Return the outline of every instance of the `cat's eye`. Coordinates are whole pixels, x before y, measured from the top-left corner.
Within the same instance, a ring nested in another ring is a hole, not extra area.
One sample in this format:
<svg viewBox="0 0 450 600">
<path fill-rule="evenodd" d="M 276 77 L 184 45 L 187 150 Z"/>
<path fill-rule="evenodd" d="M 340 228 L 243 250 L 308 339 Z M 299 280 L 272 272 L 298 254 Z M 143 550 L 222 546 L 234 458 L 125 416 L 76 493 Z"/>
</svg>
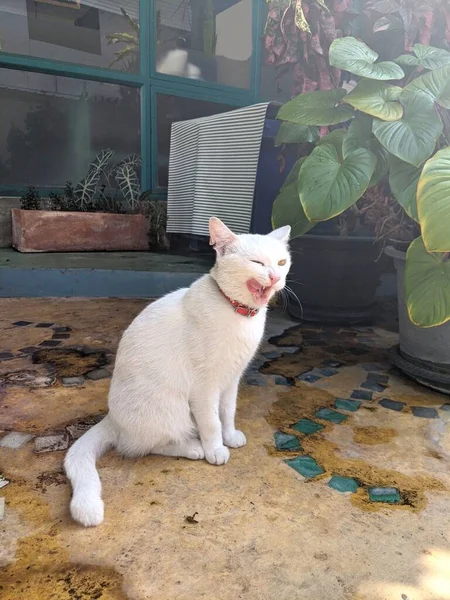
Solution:
<svg viewBox="0 0 450 600">
<path fill-rule="evenodd" d="M 287 260 L 285 259 L 283 259 L 279 261 L 278 264 L 279 266 L 283 266 L 286 265 Z"/>
<path fill-rule="evenodd" d="M 256 260 L 251 260 L 251 262 L 252 262 L 259 265 L 264 266 L 264 263 L 260 261 Z"/>
</svg>

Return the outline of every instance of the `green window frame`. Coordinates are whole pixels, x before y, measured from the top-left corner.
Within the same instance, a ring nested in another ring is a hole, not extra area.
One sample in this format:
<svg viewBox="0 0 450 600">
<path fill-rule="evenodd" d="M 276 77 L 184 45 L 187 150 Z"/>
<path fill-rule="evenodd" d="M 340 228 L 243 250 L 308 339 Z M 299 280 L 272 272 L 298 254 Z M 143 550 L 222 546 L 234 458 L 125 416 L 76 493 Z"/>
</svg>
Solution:
<svg viewBox="0 0 450 600">
<path fill-rule="evenodd" d="M 58 61 L 30 56 L 9 53 L 0 51 L 0 68 L 29 71 L 34 72 L 129 86 L 140 88 L 141 102 L 141 154 L 142 158 L 141 185 L 143 190 L 151 190 L 157 194 L 165 195 L 164 189 L 157 187 L 157 113 L 156 95 L 160 93 L 200 100 L 229 104 L 237 107 L 249 105 L 259 101 L 262 20 L 267 9 L 265 0 L 252 0 L 252 41 L 253 51 L 251 59 L 250 86 L 247 90 L 199 80 L 188 79 L 156 73 L 155 47 L 150 41 L 156 38 L 156 0 L 140 0 L 139 5 L 140 39 L 140 68 L 138 73 L 131 73 Z M 0 195 L 18 196 L 24 193 L 24 188 L 4 186 L 0 185 Z"/>
</svg>

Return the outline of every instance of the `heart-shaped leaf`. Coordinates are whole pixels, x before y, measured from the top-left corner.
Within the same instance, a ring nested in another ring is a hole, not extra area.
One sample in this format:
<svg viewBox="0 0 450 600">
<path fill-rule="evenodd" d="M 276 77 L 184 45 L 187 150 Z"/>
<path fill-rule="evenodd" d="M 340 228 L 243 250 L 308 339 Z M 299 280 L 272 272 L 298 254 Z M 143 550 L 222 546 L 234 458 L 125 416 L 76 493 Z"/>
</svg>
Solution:
<svg viewBox="0 0 450 600">
<path fill-rule="evenodd" d="M 438 68 L 419 77 L 410 82 L 403 90 L 400 96 L 400 101 L 402 102 L 416 95 L 424 95 L 432 103 L 436 102 L 445 108 L 450 109 L 450 65 Z"/>
<path fill-rule="evenodd" d="M 419 66 L 419 60 L 414 56 L 406 54 L 403 54 L 398 57 L 394 62 L 398 63 L 397 64 L 406 66 L 415 67 Z"/>
<path fill-rule="evenodd" d="M 415 44 L 413 48 L 414 54 L 416 55 L 419 65 L 427 69 L 433 70 L 450 64 L 450 53 L 446 50 L 420 44 Z"/>
<path fill-rule="evenodd" d="M 339 156 L 342 157 L 342 151 L 343 141 L 346 134 L 346 129 L 337 129 L 318 139 L 317 146 L 328 144 L 333 145 L 337 151 Z"/>
<path fill-rule="evenodd" d="M 421 173 L 421 169 L 403 161 L 390 154 L 389 163 L 389 183 L 392 194 L 396 200 L 410 217 L 417 222 L 418 220 L 417 202 L 416 198 L 418 181 Z"/>
<path fill-rule="evenodd" d="M 275 142 L 275 146 L 280 146 L 281 144 L 306 142 L 315 143 L 319 138 L 319 129 L 316 127 L 306 126 L 288 122 L 282 122 L 278 131 Z"/>
<path fill-rule="evenodd" d="M 405 270 L 405 297 L 410 320 L 416 325 L 422 327 L 431 327 L 440 325 L 450 320 L 450 261 L 445 259 L 443 255 L 439 253 L 430 254 L 425 247 L 421 236 L 414 240 L 409 247 L 407 254 Z"/>
<path fill-rule="evenodd" d="M 292 100 L 284 104 L 280 109 L 277 117 L 282 120 L 303 125 L 325 126 L 332 125 L 347 121 L 353 117 L 354 113 L 352 109 L 348 106 L 340 104 L 346 93 L 344 89 L 338 89 L 334 90 L 307 92 L 298 96 Z"/>
<path fill-rule="evenodd" d="M 385 176 L 388 171 L 389 166 L 388 159 L 389 154 L 386 150 L 378 141 L 374 136 L 372 132 L 372 118 L 366 115 L 359 113 L 351 123 L 343 142 L 343 155 L 345 159 L 351 152 L 360 148 L 366 148 L 377 158 L 376 166 L 370 182 L 369 187 L 376 185 Z"/>
<path fill-rule="evenodd" d="M 423 239 L 428 252 L 445 252 L 450 251 L 450 147 L 446 147 L 438 152 L 425 163 L 419 180 L 417 192 L 417 201 L 419 220 L 421 227 Z"/>
<path fill-rule="evenodd" d="M 395 121 L 401 118 L 403 114 L 403 106 L 397 101 L 403 89 L 398 86 L 393 86 L 384 82 L 374 80 L 362 79 L 351 92 L 344 97 L 343 101 L 349 104 L 354 108 L 379 119 L 386 121 Z"/>
<path fill-rule="evenodd" d="M 400 66 L 393 62 L 389 61 L 377 63 L 378 54 L 369 48 L 367 45 L 350 36 L 334 40 L 329 49 L 329 59 L 330 65 L 339 69 L 347 71 L 359 76 L 379 80 L 393 80 L 404 78 L 404 73 Z"/>
<path fill-rule="evenodd" d="M 315 148 L 311 155 L 306 158 L 300 170 L 298 181 L 298 187 L 301 201 L 306 215 L 309 221 L 322 221 L 330 219 L 338 215 L 355 203 L 367 189 L 375 168 L 376 158 L 372 153 L 364 148 L 360 148 L 352 152 L 344 159 L 340 157 L 335 147 L 327 144 Z"/>
<path fill-rule="evenodd" d="M 420 166 L 434 152 L 437 140 L 442 132 L 442 122 L 429 98 L 421 95 L 412 95 L 403 100 L 401 96 L 404 113 L 402 120 L 391 122 L 382 121 L 374 119 L 372 129 L 374 134 L 378 140 L 390 153 L 404 161 L 416 166 Z"/>
<path fill-rule="evenodd" d="M 274 229 L 287 225 L 291 225 L 291 239 L 302 235 L 312 228 L 314 224 L 307 219 L 300 201 L 298 189 L 298 175 L 302 164 L 306 158 L 300 158 L 293 166 L 283 186 L 275 199 L 272 209 L 272 225 Z"/>
</svg>

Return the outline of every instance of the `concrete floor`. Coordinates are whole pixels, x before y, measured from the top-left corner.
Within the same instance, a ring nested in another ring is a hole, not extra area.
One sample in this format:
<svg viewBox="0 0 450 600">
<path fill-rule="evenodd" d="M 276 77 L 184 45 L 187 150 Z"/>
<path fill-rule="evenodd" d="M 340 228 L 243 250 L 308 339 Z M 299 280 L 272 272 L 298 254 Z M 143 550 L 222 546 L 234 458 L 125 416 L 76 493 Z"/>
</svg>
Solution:
<svg viewBox="0 0 450 600">
<path fill-rule="evenodd" d="M 110 363 L 94 377 L 109 375 L 120 333 L 146 302 L 134 300 L 10 300 L 1 300 L 0 321 L 0 472 L 9 483 L 0 489 L 5 505 L 0 527 L 0 595 L 3 600 L 127 599 L 134 600 L 210 599 L 225 600 L 450 600 L 450 447 L 448 398 L 420 387 L 391 371 L 384 351 L 396 342 L 397 334 L 380 329 L 297 328 L 262 346 L 262 355 L 247 376 L 240 393 L 238 423 L 247 436 L 248 446 L 232 452 L 231 461 L 224 467 L 154 456 L 126 461 L 109 452 L 99 463 L 106 507 L 105 522 L 97 529 L 84 529 L 71 522 L 68 512 L 70 490 L 61 468 L 64 451 L 34 452 L 42 437 L 55 433 L 63 446 L 71 441 L 65 426 L 72 432 L 90 425 L 89 417 L 105 413 L 108 379 L 79 379 L 88 362 L 104 356 Z M 34 351 L 75 347 L 101 352 L 53 366 L 31 362 Z M 300 455 L 307 456 L 324 472 L 307 480 L 284 461 Z M 369 487 L 394 487 L 399 503 L 370 502 Z M 273 435 L 276 430 L 297 437 L 302 450 L 276 450 Z M 342 493 L 327 485 L 334 474 L 356 482 L 358 491 Z M 304 436 L 290 426 L 303 418 L 322 426 L 319 432 Z M 335 409 L 347 418 L 338 425 L 316 414 L 320 408 Z M 290 323 L 274 317 L 269 323 L 269 337 L 281 333 Z M 370 393 L 357 404 L 335 404 L 337 398 L 348 399 Z M 29 433 L 30 439 L 11 436 L 11 432 Z"/>
</svg>

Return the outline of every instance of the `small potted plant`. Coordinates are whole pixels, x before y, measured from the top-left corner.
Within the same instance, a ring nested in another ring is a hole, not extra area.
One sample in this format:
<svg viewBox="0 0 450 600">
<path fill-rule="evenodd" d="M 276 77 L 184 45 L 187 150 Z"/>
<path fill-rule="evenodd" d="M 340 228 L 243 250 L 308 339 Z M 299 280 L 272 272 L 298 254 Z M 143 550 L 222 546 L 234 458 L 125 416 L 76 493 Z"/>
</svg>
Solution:
<svg viewBox="0 0 450 600">
<path fill-rule="evenodd" d="M 75 187 L 68 181 L 62 194 L 50 193 L 48 200 L 40 199 L 38 192 L 33 188 L 29 188 L 27 194 L 22 198 L 21 209 L 12 209 L 12 223 L 13 247 L 22 252 L 114 251 L 148 250 L 149 244 L 148 234 L 149 222 L 142 199 L 139 180 L 136 170 L 140 163 L 140 156 L 131 155 L 109 169 L 109 164 L 114 152 L 108 149 L 99 153 L 89 166 L 86 176 Z"/>
<path fill-rule="evenodd" d="M 350 92 L 344 89 L 306 93 L 285 104 L 278 113 L 285 130 L 296 127 L 302 136 L 306 128 L 327 126 L 335 129 L 319 139 L 310 155 L 299 159 L 274 203 L 273 212 L 274 227 L 290 223 L 300 243 L 316 224 L 332 220 L 361 203 L 369 191 L 380 185 L 416 225 L 408 226 L 409 233 L 418 233 L 403 255 L 398 248 L 395 252 L 399 286 L 400 349 L 392 354 L 399 357 L 398 365 L 411 375 L 429 384 L 433 377 L 440 387 L 450 383 L 450 323 L 450 218 L 450 52 L 419 44 L 414 45 L 413 53 L 402 55 L 394 61 L 377 62 L 378 56 L 368 46 L 352 37 L 336 39 L 330 46 L 330 65 L 355 76 L 356 84 Z M 328 293 L 325 281 L 322 286 L 323 293 Z"/>
</svg>

